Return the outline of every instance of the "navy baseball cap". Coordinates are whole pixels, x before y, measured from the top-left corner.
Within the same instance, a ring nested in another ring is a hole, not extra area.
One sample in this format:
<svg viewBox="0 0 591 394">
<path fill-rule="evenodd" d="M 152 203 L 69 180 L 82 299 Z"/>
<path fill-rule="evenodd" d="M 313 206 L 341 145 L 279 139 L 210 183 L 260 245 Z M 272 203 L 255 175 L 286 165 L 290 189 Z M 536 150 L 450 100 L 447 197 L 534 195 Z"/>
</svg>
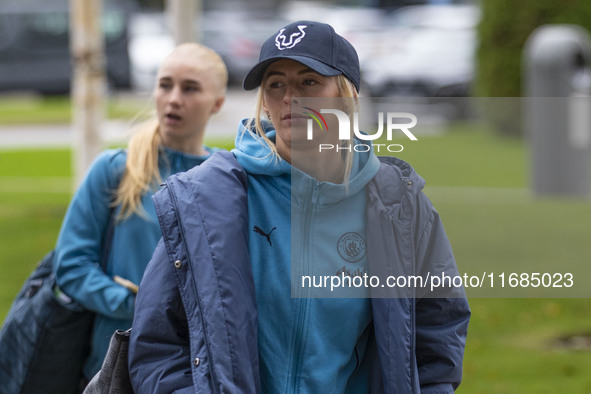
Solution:
<svg viewBox="0 0 591 394">
<path fill-rule="evenodd" d="M 323 76 L 335 76 L 343 73 L 355 86 L 358 92 L 360 83 L 360 69 L 358 55 L 353 46 L 345 39 L 336 33 L 330 25 L 323 23 L 311 21 L 298 21 L 285 26 L 272 36 L 266 40 L 261 49 L 258 63 L 249 72 L 242 83 L 245 90 L 253 90 L 261 84 L 265 71 L 270 64 L 281 59 L 290 59 L 302 63 Z"/>
</svg>

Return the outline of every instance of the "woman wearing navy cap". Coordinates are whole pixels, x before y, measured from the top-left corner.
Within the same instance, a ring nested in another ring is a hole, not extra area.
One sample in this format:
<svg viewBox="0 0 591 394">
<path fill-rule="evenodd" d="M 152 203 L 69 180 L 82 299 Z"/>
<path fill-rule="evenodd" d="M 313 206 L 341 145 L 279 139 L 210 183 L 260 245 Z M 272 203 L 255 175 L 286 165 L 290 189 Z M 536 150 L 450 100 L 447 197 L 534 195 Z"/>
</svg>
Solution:
<svg viewBox="0 0 591 394">
<path fill-rule="evenodd" d="M 373 152 L 353 148 L 357 140 L 343 137 L 336 114 L 351 114 L 357 99 L 360 79 L 359 64 L 355 49 L 327 24 L 300 20 L 279 30 L 263 44 L 259 63 L 245 76 L 244 89 L 259 88 L 256 117 L 242 121 L 233 152 L 218 152 L 199 167 L 169 179 L 154 199 L 163 235 L 140 285 L 130 345 L 130 371 L 135 392 L 322 393 L 451 393 L 461 382 L 463 353 L 470 311 L 462 288 L 432 295 L 418 287 L 390 290 L 382 286 L 389 276 L 405 274 L 426 275 L 457 275 L 455 260 L 438 215 L 421 190 L 424 182 L 409 165 L 395 158 L 379 159 Z M 330 103 L 333 112 L 322 112 Z"/>
</svg>

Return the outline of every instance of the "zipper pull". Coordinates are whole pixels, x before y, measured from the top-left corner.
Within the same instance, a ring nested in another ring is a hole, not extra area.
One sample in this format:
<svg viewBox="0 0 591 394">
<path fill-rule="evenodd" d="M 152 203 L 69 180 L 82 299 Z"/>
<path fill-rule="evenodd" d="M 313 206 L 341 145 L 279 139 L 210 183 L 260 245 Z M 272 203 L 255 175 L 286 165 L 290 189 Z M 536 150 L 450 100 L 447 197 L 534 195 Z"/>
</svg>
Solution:
<svg viewBox="0 0 591 394">
<path fill-rule="evenodd" d="M 311 200 L 313 204 L 316 204 L 318 200 L 318 194 L 319 184 L 317 181 L 314 185 L 312 193 L 312 197 Z"/>
</svg>

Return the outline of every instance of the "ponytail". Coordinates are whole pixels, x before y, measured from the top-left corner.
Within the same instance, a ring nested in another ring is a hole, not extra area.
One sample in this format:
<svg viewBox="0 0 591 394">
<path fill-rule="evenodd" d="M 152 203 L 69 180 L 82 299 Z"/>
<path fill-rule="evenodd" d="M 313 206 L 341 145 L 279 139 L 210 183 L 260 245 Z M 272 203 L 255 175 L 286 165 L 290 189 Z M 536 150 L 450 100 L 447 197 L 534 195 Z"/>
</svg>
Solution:
<svg viewBox="0 0 591 394">
<path fill-rule="evenodd" d="M 162 181 L 158 166 L 158 158 L 161 141 L 159 130 L 158 121 L 154 119 L 144 123 L 136 133 L 131 138 L 129 142 L 127 151 L 126 168 L 115 195 L 114 206 L 121 205 L 121 210 L 117 218 L 120 220 L 126 219 L 135 213 L 144 216 L 145 212 L 141 204 L 141 198 L 153 187 L 157 187 Z"/>
</svg>

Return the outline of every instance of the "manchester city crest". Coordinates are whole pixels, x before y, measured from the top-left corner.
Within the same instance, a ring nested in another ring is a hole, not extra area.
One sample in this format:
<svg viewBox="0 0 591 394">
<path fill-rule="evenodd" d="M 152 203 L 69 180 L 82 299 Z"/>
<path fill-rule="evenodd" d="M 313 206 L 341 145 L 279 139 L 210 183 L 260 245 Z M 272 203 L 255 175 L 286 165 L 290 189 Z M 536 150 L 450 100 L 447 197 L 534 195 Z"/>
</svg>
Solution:
<svg viewBox="0 0 591 394">
<path fill-rule="evenodd" d="M 366 244 L 364 238 L 359 234 L 355 232 L 347 232 L 340 237 L 337 244 L 337 249 L 340 256 L 346 261 L 350 263 L 356 263 L 365 257 L 366 253 Z"/>
</svg>

